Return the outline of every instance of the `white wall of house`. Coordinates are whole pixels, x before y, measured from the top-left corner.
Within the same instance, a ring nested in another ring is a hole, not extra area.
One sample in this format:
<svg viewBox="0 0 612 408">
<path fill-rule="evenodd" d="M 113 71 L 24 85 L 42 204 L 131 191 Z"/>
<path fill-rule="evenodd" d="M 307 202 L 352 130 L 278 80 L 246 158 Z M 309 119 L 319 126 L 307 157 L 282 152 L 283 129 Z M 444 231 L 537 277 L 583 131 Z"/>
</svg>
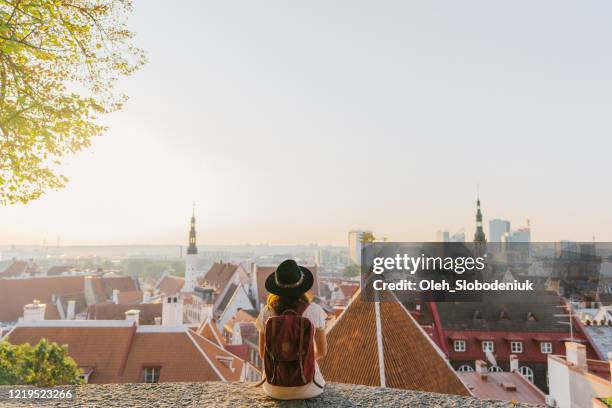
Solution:
<svg viewBox="0 0 612 408">
<path fill-rule="evenodd" d="M 238 311 L 238 309 L 253 309 L 253 306 L 243 286 L 241 284 L 237 289 L 234 295 L 221 315 L 217 323 L 220 331 L 222 331 L 224 326 L 230 318 L 231 319 Z"/>
<path fill-rule="evenodd" d="M 555 400 L 558 408 L 592 408 L 592 397 L 601 397 L 612 396 L 612 384 L 604 379 L 589 373 L 573 365 L 569 364 L 563 359 L 557 356 L 549 355 L 548 360 L 549 382 L 549 393 Z"/>
</svg>

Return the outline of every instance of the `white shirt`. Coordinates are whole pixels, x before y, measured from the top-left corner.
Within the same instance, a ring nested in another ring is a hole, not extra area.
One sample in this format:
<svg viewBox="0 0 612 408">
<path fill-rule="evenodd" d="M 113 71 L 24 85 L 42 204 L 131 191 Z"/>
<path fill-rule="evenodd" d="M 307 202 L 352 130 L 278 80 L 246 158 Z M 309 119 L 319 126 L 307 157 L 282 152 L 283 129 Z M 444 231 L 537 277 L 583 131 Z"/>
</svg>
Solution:
<svg viewBox="0 0 612 408">
<path fill-rule="evenodd" d="M 303 386 L 289 387 L 283 387 L 272 385 L 267 382 L 263 382 L 263 387 L 266 394 L 274 398 L 284 400 L 313 398 L 322 393 L 323 389 L 312 383 L 307 384 Z M 308 318 L 316 329 L 325 329 L 325 324 L 326 314 L 320 306 L 312 302 L 301 315 Z M 258 330 L 263 333 L 265 329 L 265 324 L 268 318 L 276 315 L 273 310 L 266 306 L 262 309 L 255 323 Z M 320 372 L 318 364 L 315 361 L 315 380 L 320 386 L 325 387 L 325 382 Z"/>
</svg>

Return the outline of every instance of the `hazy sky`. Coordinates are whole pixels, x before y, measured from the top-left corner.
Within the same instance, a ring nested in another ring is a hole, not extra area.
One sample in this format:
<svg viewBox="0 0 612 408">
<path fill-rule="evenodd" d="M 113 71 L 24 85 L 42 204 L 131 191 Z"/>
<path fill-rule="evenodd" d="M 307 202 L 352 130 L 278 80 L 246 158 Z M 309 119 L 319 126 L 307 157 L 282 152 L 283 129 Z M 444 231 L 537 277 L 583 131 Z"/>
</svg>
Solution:
<svg viewBox="0 0 612 408">
<path fill-rule="evenodd" d="M 0 207 L 0 244 L 53 244 L 60 235 L 62 244 L 186 244 L 188 220 L 195 200 L 200 244 L 256 243 L 345 243 L 348 229 L 368 228 L 393 240 L 431 240 L 438 229 L 464 230 L 469 237 L 473 236 L 476 188 L 479 183 L 485 222 L 492 218 L 507 218 L 518 228 L 529 216 L 536 241 L 564 239 L 612 241 L 610 170 L 612 149 L 612 1 L 406 1 L 222 2 L 137 0 L 130 25 L 151 61 L 143 70 L 120 84 L 130 99 L 123 110 L 104 119 L 111 129 L 87 151 L 69 159 L 63 169 L 70 179 L 69 186 L 25 206 Z"/>
</svg>

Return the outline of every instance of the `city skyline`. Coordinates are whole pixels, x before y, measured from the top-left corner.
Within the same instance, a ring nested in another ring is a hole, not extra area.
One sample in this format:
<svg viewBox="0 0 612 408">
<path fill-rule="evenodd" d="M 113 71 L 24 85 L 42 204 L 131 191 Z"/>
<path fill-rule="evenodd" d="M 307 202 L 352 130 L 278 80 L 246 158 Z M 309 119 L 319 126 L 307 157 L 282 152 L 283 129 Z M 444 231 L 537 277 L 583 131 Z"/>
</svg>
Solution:
<svg viewBox="0 0 612 408">
<path fill-rule="evenodd" d="M 109 132 L 93 140 L 91 148 L 67 160 L 61 169 L 71 180 L 66 188 L 23 206 L 0 207 L 0 245 L 54 243 L 59 235 L 63 245 L 184 244 L 192 204 L 195 200 L 201 244 L 281 244 L 312 243 L 346 245 L 348 231 L 362 228 L 398 241 L 430 241 L 438 230 L 465 231 L 467 240 L 473 235 L 476 188 L 479 183 L 485 221 L 502 217 L 518 227 L 531 218 L 534 241 L 555 241 L 560 239 L 612 241 L 612 219 L 606 216 L 612 195 L 597 179 L 608 170 L 611 125 L 609 115 L 612 104 L 612 57 L 603 52 L 612 36 L 608 20 L 612 4 L 593 2 L 596 7 L 548 1 L 530 4 L 493 4 L 483 1 L 437 5 L 390 2 L 373 7 L 364 2 L 343 2 L 324 4 L 262 6 L 257 4 L 202 4 L 191 0 L 169 8 L 164 1 L 137 2 L 129 27 L 137 33 L 135 43 L 146 51 L 150 62 L 141 71 L 118 85 L 130 98 L 124 109 L 103 119 Z M 170 20 L 183 22 L 172 30 L 158 30 Z"/>
</svg>

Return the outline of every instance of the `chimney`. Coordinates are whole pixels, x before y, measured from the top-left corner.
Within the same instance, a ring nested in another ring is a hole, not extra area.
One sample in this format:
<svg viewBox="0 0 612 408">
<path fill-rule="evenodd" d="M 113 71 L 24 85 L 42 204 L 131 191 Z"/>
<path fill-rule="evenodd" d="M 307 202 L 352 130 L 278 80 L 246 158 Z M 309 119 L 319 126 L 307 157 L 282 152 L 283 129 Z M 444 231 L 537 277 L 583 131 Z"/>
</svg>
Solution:
<svg viewBox="0 0 612 408">
<path fill-rule="evenodd" d="M 138 327 L 139 323 L 140 310 L 134 309 L 125 312 L 126 320 L 132 322 L 137 325 Z"/>
<path fill-rule="evenodd" d="M 572 342 L 565 342 L 566 352 L 566 358 L 567 362 L 572 364 L 581 369 L 587 371 L 586 347 L 580 344 Z"/>
<path fill-rule="evenodd" d="M 90 276 L 86 276 L 84 279 L 84 293 L 86 301 L 87 306 L 97 303 L 96 295 L 94 287 L 94 282 L 97 278 Z"/>
<path fill-rule="evenodd" d="M 74 320 L 75 318 L 75 301 L 73 300 L 69 300 L 67 303 L 66 319 L 69 320 Z"/>
<path fill-rule="evenodd" d="M 155 317 L 154 318 L 155 325 L 161 325 L 161 317 L 157 316 Z"/>
<path fill-rule="evenodd" d="M 113 289 L 112 296 L 112 302 L 116 304 L 119 304 L 119 298 L 118 298 L 120 291 L 117 289 Z"/>
<path fill-rule="evenodd" d="M 181 325 L 183 322 L 183 306 L 182 299 L 177 295 L 173 295 L 169 296 L 164 296 L 162 299 L 162 326 L 170 326 Z"/>
<path fill-rule="evenodd" d="M 476 370 L 475 371 L 479 374 L 481 379 L 486 381 L 487 379 L 487 372 L 488 374 L 487 366 L 485 362 L 481 360 L 476 360 L 475 363 Z"/>
<path fill-rule="evenodd" d="M 519 361 L 517 356 L 515 355 L 510 355 L 510 372 L 518 372 L 519 368 Z"/>
<path fill-rule="evenodd" d="M 32 304 L 28 304 L 24 306 L 23 322 L 36 322 L 45 320 L 45 316 L 46 304 L 41 304 L 38 300 L 34 300 Z"/>
</svg>

